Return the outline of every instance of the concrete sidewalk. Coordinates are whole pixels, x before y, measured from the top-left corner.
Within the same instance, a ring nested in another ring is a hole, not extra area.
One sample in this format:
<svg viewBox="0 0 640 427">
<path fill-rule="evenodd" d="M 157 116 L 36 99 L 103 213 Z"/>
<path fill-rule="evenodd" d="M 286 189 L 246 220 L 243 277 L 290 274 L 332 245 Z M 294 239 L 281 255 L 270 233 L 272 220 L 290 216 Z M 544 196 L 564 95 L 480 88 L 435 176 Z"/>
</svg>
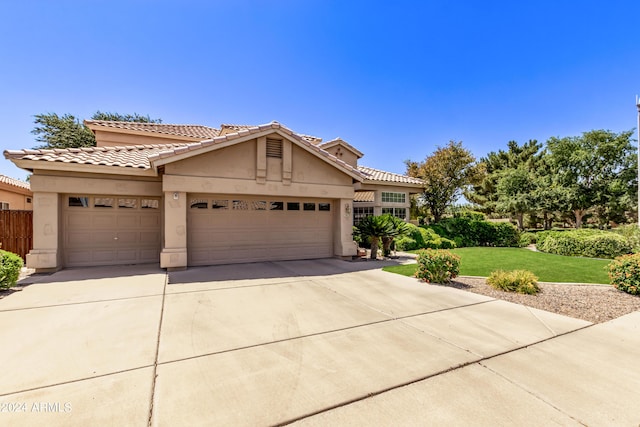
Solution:
<svg viewBox="0 0 640 427">
<path fill-rule="evenodd" d="M 155 266 L 141 266 L 69 270 L 29 278 L 33 284 L 0 300 L 0 362 L 4 368 L 0 389 L 0 425 L 112 425 L 116 426 L 271 425 L 294 423 L 314 425 L 634 425 L 640 423 L 640 410 L 634 398 L 640 388 L 640 370 L 635 368 L 640 357 L 640 312 L 598 325 L 446 287 L 429 286 L 413 279 L 380 271 L 381 262 L 350 263 L 329 259 L 196 268 L 167 274 Z"/>
</svg>

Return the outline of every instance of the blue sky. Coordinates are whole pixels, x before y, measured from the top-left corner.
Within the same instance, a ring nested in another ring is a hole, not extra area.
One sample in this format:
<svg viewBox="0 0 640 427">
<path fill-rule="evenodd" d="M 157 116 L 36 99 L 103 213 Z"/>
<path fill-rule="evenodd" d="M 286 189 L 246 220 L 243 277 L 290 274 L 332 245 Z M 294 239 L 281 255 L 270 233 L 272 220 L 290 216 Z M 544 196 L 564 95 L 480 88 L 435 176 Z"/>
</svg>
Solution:
<svg viewBox="0 0 640 427">
<path fill-rule="evenodd" d="M 31 131 L 35 114 L 52 112 L 88 118 L 96 111 L 148 114 L 167 123 L 201 124 L 218 127 L 220 123 L 259 124 L 277 120 L 297 132 L 319 136 L 328 141 L 339 136 L 366 153 L 360 164 L 402 173 L 405 159 L 420 160 L 451 140 L 460 141 L 478 157 L 506 146 L 507 141 L 546 140 L 552 136 L 573 136 L 592 129 L 628 130 L 636 127 L 635 95 L 640 93 L 640 1 L 470 1 L 440 0 L 379 2 L 338 0 L 216 1 L 113 0 L 109 1 L 3 1 L 0 27 L 0 150 L 37 146 Z M 22 179 L 28 174 L 1 158 L 0 173 Z"/>
</svg>

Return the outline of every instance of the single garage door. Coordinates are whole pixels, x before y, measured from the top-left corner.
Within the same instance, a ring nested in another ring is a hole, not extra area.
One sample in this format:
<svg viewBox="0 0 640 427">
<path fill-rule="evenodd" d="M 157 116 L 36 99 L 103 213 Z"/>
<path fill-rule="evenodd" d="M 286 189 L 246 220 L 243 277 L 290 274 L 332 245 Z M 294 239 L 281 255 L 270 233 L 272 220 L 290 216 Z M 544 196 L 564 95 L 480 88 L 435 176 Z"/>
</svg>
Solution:
<svg viewBox="0 0 640 427">
<path fill-rule="evenodd" d="M 158 263 L 161 246 L 161 214 L 159 198 L 122 196 L 66 195 L 63 201 L 64 240 L 63 245 L 65 267 L 151 263 Z"/>
<path fill-rule="evenodd" d="M 189 195 L 188 216 L 188 251 L 189 265 L 207 265 L 278 260 L 325 258 L 333 255 L 332 201 L 328 200 L 313 199 L 273 198 L 257 198 L 219 195 Z"/>
</svg>

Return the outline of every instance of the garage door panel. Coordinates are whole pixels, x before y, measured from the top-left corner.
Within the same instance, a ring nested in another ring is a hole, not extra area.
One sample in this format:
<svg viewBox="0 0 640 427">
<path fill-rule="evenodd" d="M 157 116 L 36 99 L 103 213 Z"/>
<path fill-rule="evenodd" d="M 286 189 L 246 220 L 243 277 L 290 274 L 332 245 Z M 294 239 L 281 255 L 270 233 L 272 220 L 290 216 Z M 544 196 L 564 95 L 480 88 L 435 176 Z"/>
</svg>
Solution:
<svg viewBox="0 0 640 427">
<path fill-rule="evenodd" d="M 63 203 L 63 211 L 64 237 L 63 246 L 65 263 L 67 267 L 158 262 L 161 244 L 161 217 L 158 209 L 141 209 L 141 198 L 126 197 L 131 202 L 120 208 L 116 202 L 112 208 L 94 207 L 96 197 L 105 200 L 105 196 L 86 196 L 81 197 L 89 199 L 89 204 L 74 205 L 66 198 Z"/>
<path fill-rule="evenodd" d="M 297 202 L 302 209 L 304 200 L 280 198 L 272 201 L 283 202 L 285 210 L 255 210 L 255 206 L 264 206 L 264 198 L 249 199 L 240 201 L 235 205 L 249 208 L 233 210 L 235 198 L 216 195 L 189 195 L 190 199 L 207 201 L 207 206 L 211 206 L 214 200 L 229 200 L 229 209 L 189 209 L 188 214 L 188 256 L 190 265 L 202 265 L 310 258 L 330 257 L 333 253 L 333 223 L 331 213 L 322 211 L 287 210 L 289 202 Z M 265 206 L 272 206 L 268 199 Z M 315 206 L 321 201 L 315 200 Z M 331 201 L 322 200 L 325 204 Z"/>
</svg>

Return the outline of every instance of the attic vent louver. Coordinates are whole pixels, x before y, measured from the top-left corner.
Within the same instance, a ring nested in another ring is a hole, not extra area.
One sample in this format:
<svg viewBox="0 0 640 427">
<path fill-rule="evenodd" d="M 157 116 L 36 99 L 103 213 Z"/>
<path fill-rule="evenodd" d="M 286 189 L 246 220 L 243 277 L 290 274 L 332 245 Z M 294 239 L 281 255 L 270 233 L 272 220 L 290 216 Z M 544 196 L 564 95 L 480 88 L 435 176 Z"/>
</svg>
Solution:
<svg viewBox="0 0 640 427">
<path fill-rule="evenodd" d="M 282 140 L 276 139 L 271 139 L 267 138 L 266 143 L 266 157 L 277 158 L 282 159 L 283 153 L 283 144 Z"/>
</svg>

